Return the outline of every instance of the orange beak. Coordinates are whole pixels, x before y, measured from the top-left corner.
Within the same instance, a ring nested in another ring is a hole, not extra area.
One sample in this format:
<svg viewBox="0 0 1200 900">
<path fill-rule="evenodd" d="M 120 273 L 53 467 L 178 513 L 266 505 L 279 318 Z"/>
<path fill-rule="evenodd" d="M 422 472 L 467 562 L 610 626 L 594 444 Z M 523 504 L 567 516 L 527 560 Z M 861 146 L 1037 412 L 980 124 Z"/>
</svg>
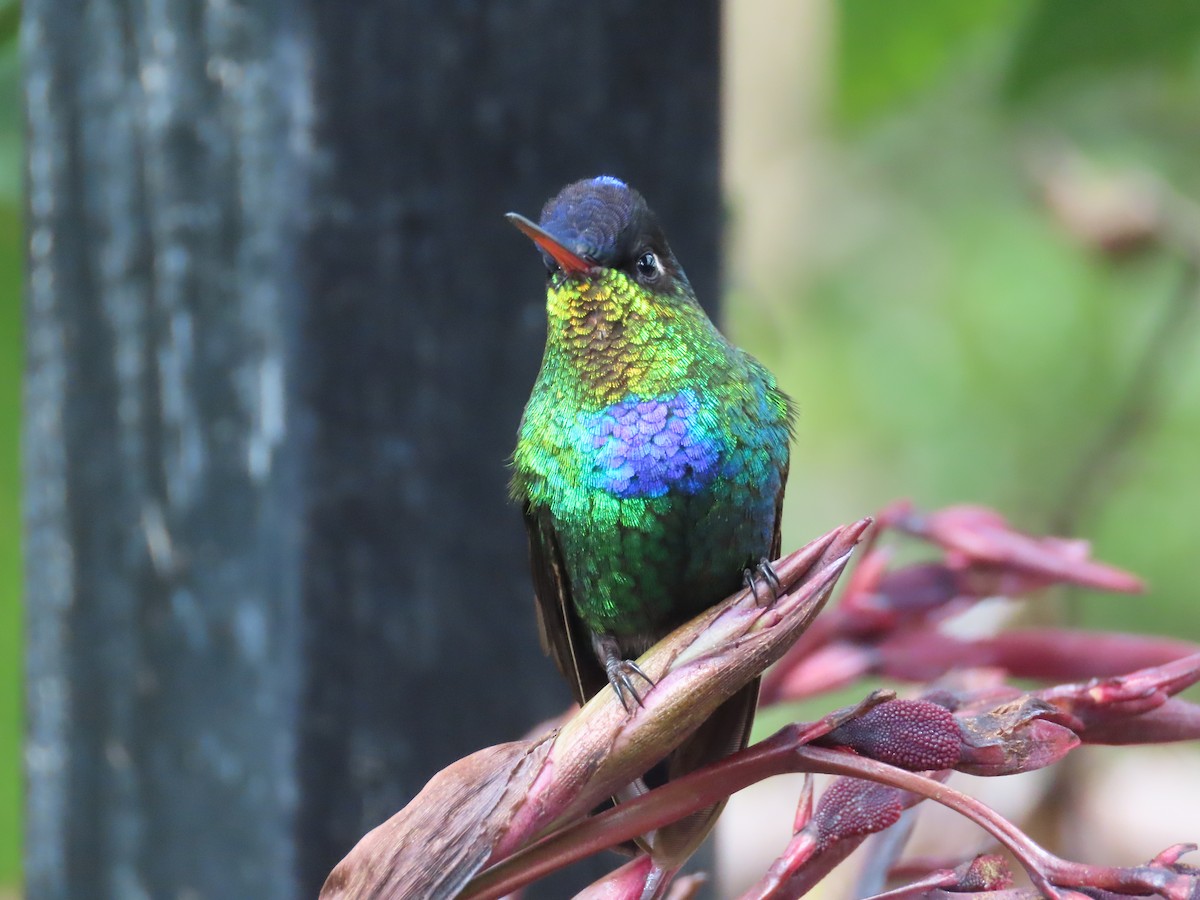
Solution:
<svg viewBox="0 0 1200 900">
<path fill-rule="evenodd" d="M 585 275 L 595 268 L 594 264 L 570 250 L 538 225 L 522 215 L 511 212 L 506 214 L 506 218 L 519 230 L 532 240 L 556 261 L 566 275 L 574 277 Z"/>
</svg>

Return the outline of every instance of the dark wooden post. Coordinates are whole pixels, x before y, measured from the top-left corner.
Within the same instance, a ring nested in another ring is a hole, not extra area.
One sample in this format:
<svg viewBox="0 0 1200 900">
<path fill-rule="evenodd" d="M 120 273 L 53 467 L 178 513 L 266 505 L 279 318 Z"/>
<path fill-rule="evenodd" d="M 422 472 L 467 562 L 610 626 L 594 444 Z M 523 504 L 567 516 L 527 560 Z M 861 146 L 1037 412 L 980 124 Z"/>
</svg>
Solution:
<svg viewBox="0 0 1200 900">
<path fill-rule="evenodd" d="M 506 459 L 540 354 L 544 323 L 538 258 L 501 217 L 509 208 L 531 213 L 566 180 L 603 171 L 624 176 L 650 196 L 703 297 L 718 295 L 718 5 L 714 2 L 579 4 L 547 0 L 498 5 L 367 0 L 349 4 L 264 0 L 251 4 L 27 0 L 23 33 L 28 115 L 29 248 L 26 419 L 28 627 L 28 890 L 31 897 L 122 896 L 312 897 L 329 869 L 362 833 L 402 805 L 436 769 L 477 747 L 512 738 L 564 705 L 568 695 L 537 645 L 519 514 L 505 501 Z"/>
</svg>

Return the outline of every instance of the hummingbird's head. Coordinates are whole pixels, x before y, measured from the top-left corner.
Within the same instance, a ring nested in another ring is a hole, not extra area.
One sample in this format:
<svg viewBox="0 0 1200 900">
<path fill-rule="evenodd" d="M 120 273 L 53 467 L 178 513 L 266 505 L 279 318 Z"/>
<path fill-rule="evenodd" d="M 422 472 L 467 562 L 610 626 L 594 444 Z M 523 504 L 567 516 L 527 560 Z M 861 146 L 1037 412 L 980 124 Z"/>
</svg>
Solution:
<svg viewBox="0 0 1200 900">
<path fill-rule="evenodd" d="M 619 273 L 631 283 L 659 295 L 692 294 L 685 274 L 671 251 L 657 218 L 640 193 L 613 176 L 600 176 L 571 183 L 544 205 L 538 225 L 515 213 L 508 213 L 509 220 L 536 243 L 541 251 L 551 283 L 565 279 L 604 281 Z"/>
<path fill-rule="evenodd" d="M 543 367 L 571 372 L 562 384 L 586 394 L 589 402 L 604 406 L 630 394 L 653 396 L 675 389 L 699 355 L 712 352 L 724 343 L 699 304 L 654 215 L 640 194 L 615 177 L 603 176 L 571 183 L 545 205 L 538 225 L 512 212 L 507 218 L 538 245 L 547 267 L 547 347 Z"/>
</svg>

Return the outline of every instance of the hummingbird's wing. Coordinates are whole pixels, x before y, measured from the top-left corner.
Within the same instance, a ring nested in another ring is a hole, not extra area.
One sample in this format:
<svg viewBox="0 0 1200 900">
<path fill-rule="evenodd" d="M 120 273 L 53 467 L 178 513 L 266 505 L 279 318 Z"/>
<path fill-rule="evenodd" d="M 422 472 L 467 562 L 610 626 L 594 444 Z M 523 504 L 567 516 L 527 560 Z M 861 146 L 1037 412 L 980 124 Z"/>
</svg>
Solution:
<svg viewBox="0 0 1200 900">
<path fill-rule="evenodd" d="M 788 479 L 790 464 L 790 454 L 782 461 L 780 487 L 776 497 L 774 527 L 770 554 L 769 559 L 775 562 L 781 555 L 781 536 L 782 514 L 785 487 Z"/>
<path fill-rule="evenodd" d="M 543 648 L 569 683 L 576 700 L 581 705 L 609 684 L 607 675 L 592 650 L 590 634 L 577 614 L 571 595 L 570 586 L 560 547 L 548 510 L 527 504 L 523 510 L 529 541 L 531 568 L 535 594 L 538 626 Z"/>
</svg>

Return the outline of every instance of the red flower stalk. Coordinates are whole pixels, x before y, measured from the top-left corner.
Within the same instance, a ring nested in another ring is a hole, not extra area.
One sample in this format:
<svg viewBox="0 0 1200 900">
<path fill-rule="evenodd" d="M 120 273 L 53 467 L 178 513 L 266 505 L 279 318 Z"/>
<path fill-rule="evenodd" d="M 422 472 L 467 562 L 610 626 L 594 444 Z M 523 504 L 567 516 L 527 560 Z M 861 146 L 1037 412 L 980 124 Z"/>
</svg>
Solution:
<svg viewBox="0 0 1200 900">
<path fill-rule="evenodd" d="M 944 632 L 945 620 L 988 596 L 1068 583 L 1125 592 L 1141 589 L 1136 577 L 1089 559 L 1086 543 L 1022 535 L 991 510 L 961 506 L 921 515 L 905 503 L 884 511 L 883 524 L 933 543 L 942 558 L 890 571 L 887 549 L 870 548 L 837 608 L 817 618 L 866 521 L 832 533 L 776 564 L 782 587 L 776 603 L 760 605 L 749 591 L 740 592 L 667 637 L 638 662 L 656 684 L 630 714 L 606 690 L 547 735 L 483 750 L 442 771 L 410 805 L 367 836 L 331 874 L 322 898 L 422 895 L 498 898 L 565 864 L 652 831 L 776 773 L 799 772 L 838 775 L 814 803 L 812 780 L 806 780 L 790 842 L 747 898 L 800 897 L 872 834 L 887 831 L 892 840 L 877 853 L 869 890 L 882 888 L 888 870 L 913 880 L 878 897 L 990 898 L 1163 896 L 1172 900 L 1200 900 L 1200 872 L 1179 861 L 1191 845 L 1175 845 L 1143 866 L 1111 867 L 1075 863 L 1053 856 L 993 810 L 944 783 L 952 771 L 998 776 L 1042 768 L 1061 759 L 1082 743 L 1140 743 L 1200 738 L 1200 707 L 1175 695 L 1200 680 L 1200 651 L 1178 640 L 1065 630 L 1022 630 L 969 641 Z M 791 725 L 745 750 L 593 816 L 588 812 L 674 747 L 715 707 L 775 660 L 782 660 L 763 682 L 766 699 L 808 696 L 871 674 L 932 684 L 920 699 L 897 699 L 885 691 L 810 723 Z M 987 855 L 958 866 L 892 867 L 903 843 L 902 814 L 926 799 L 948 806 L 990 833 L 1028 874 L 1035 890 L 1015 888 L 1001 859 Z M 642 854 L 594 884 L 581 897 L 691 897 L 699 885 L 694 878 L 670 883 L 676 868 Z M 1006 676 L 1065 682 L 1025 692 L 1006 683 Z"/>
</svg>

